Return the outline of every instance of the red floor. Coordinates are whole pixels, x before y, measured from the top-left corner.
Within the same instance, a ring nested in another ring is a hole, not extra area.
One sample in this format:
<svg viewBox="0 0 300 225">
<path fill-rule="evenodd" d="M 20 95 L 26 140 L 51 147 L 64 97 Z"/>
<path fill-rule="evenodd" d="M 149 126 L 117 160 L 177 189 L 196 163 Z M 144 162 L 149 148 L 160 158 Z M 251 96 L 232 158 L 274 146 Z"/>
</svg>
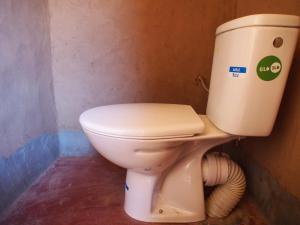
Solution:
<svg viewBox="0 0 300 225">
<path fill-rule="evenodd" d="M 127 216 L 123 210 L 125 170 L 115 166 L 101 157 L 100 155 L 86 157 L 80 157 L 60 158 L 5 212 L 0 219 L 0 225 L 99 225 L 131 225 L 148 224 L 136 221 Z M 244 199 L 234 212 L 230 216 L 225 219 L 219 220 L 211 220 L 192 224 L 219 225 L 266 225 L 263 218 L 258 211 L 254 204 L 248 199 Z"/>
</svg>

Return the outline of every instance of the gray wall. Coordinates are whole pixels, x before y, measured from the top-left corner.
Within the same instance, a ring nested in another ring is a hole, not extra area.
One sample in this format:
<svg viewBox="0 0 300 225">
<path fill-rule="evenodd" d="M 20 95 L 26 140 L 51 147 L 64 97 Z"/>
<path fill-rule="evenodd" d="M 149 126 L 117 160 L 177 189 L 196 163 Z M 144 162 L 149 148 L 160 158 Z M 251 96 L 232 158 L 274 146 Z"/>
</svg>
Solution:
<svg viewBox="0 0 300 225">
<path fill-rule="evenodd" d="M 46 0 L 0 0 L 0 103 L 0 156 L 8 157 L 17 149 L 33 138 L 37 137 L 46 132 L 52 132 L 56 130 L 55 106 L 54 102 L 51 66 L 51 56 L 48 5 Z"/>
<path fill-rule="evenodd" d="M 0 7 L 0 116 L 0 213 L 16 199 L 59 155 L 59 147 L 57 133 L 56 116 L 53 89 L 51 62 L 51 51 L 48 6 L 47 0 L 0 0 Z"/>
</svg>

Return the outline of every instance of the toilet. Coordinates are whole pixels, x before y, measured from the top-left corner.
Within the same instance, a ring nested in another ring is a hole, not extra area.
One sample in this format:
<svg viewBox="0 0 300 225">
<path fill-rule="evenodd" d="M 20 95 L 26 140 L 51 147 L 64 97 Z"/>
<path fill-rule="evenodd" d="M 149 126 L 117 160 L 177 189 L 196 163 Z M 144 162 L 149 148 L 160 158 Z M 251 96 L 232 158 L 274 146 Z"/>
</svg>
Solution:
<svg viewBox="0 0 300 225">
<path fill-rule="evenodd" d="M 125 198 L 124 205 L 125 212 L 131 217 L 138 220 L 148 222 L 194 222 L 204 220 L 207 213 L 204 196 L 204 184 L 209 182 L 209 173 L 217 173 L 220 181 L 212 183 L 221 184 L 228 175 L 226 164 L 227 156 L 222 157 L 214 156 L 207 157 L 207 151 L 216 146 L 240 138 L 251 136 L 267 136 L 271 133 L 278 111 L 285 86 L 297 41 L 300 23 L 300 17 L 288 15 L 270 14 L 260 14 L 243 17 L 227 22 L 217 28 L 212 71 L 206 115 L 198 115 L 192 107 L 188 105 L 160 103 L 141 103 L 121 104 L 102 106 L 90 109 L 82 113 L 79 120 L 83 130 L 90 142 L 99 153 L 114 164 L 127 169 L 126 181 L 124 183 Z M 220 167 L 204 164 L 214 157 Z M 231 198 L 218 199 L 214 197 L 213 202 L 230 202 Z M 234 192 L 232 196 L 239 194 L 239 199 L 244 190 Z"/>
</svg>

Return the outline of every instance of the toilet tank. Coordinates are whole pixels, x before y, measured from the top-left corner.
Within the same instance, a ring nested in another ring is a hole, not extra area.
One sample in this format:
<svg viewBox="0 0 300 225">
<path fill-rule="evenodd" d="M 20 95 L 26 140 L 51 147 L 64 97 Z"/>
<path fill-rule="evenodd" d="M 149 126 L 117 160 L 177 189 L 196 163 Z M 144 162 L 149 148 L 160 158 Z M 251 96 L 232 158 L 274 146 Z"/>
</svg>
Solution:
<svg viewBox="0 0 300 225">
<path fill-rule="evenodd" d="M 289 72 L 298 37 L 300 22 L 300 17 L 288 15 L 270 14 L 261 14 L 248 16 L 230 21 L 218 27 L 216 31 L 216 36 L 207 110 L 207 117 L 220 129 L 231 134 L 245 136 L 266 136 L 271 133 L 278 111 Z"/>
</svg>

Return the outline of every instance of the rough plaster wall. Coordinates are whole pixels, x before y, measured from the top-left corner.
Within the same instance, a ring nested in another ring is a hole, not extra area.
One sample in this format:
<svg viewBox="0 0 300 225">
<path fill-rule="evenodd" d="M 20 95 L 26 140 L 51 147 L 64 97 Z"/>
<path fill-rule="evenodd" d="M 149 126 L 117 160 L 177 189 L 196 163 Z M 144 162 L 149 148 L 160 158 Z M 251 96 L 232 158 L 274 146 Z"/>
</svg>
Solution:
<svg viewBox="0 0 300 225">
<path fill-rule="evenodd" d="M 258 138 L 249 138 L 243 145 L 243 147 L 246 151 L 248 156 L 253 158 L 269 171 L 285 190 L 291 193 L 300 199 L 300 181 L 299 177 L 300 165 L 300 96 L 300 90 L 299 86 L 300 82 L 300 38 L 299 38 L 296 52 L 283 99 L 278 117 L 272 134 L 270 137 Z M 262 1 L 256 0 L 254 1 L 238 0 L 237 9 L 237 16 L 242 16 L 255 13 L 282 13 L 298 15 L 300 16 L 300 0 L 288 0 L 284 1 L 280 0 L 268 0 Z"/>
<path fill-rule="evenodd" d="M 232 6 L 234 1 L 222 0 L 203 1 L 193 0 L 189 1 L 183 0 L 174 1 L 170 0 L 115 0 L 111 1 L 91 0 L 49 0 L 50 9 L 54 83 L 59 129 L 79 129 L 78 116 L 86 109 L 100 105 L 133 102 L 160 102 L 192 104 L 198 112 L 205 113 L 207 94 L 194 83 L 195 76 L 200 73 L 209 80 L 213 53 L 215 28 L 220 24 L 234 17 L 235 10 Z"/>
<path fill-rule="evenodd" d="M 54 131 L 56 127 L 54 100 L 52 85 L 50 40 L 49 29 L 48 7 L 46 0 L 24 0 L 20 1 L 14 0 L 0 0 L 0 100 L 1 104 L 0 109 L 0 156 L 7 157 L 30 139 L 40 135 L 41 133 Z"/>
</svg>

